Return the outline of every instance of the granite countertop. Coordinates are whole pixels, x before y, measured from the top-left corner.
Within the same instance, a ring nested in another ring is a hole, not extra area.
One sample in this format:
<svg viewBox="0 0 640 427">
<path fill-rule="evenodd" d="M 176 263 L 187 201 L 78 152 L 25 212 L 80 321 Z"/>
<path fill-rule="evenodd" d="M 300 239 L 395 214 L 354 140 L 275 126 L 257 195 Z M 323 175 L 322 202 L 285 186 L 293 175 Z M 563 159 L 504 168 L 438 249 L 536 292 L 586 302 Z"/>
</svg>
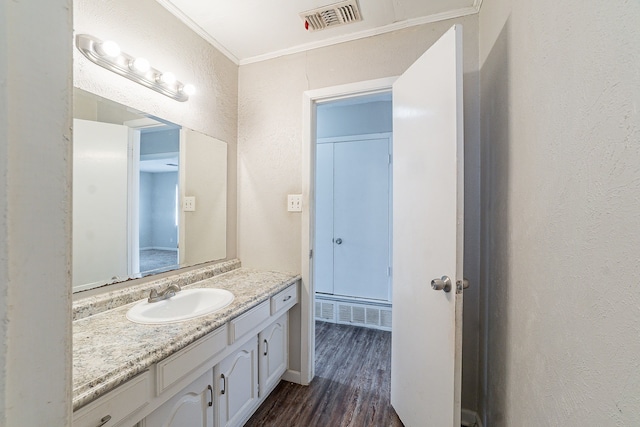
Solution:
<svg viewBox="0 0 640 427">
<path fill-rule="evenodd" d="M 191 320 L 161 325 L 147 325 L 137 324 L 126 319 L 125 314 L 133 304 L 129 304 L 74 321 L 73 326 L 73 409 L 76 410 L 99 397 L 158 362 L 183 348 L 299 280 L 299 275 L 276 272 L 268 272 L 240 268 L 188 285 L 182 288 L 218 288 L 230 290 L 235 296 L 234 301 L 227 307 L 217 312 Z"/>
</svg>

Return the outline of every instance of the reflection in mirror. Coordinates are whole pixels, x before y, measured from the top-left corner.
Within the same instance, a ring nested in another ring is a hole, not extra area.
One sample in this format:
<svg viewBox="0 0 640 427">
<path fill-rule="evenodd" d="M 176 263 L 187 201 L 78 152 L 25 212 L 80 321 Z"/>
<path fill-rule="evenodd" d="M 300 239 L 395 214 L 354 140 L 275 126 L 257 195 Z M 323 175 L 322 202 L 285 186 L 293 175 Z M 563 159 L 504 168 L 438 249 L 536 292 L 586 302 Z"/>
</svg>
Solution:
<svg viewBox="0 0 640 427">
<path fill-rule="evenodd" d="M 73 167 L 73 288 L 77 291 L 224 258 L 226 254 L 226 143 L 83 91 L 76 88 L 74 92 Z"/>
</svg>

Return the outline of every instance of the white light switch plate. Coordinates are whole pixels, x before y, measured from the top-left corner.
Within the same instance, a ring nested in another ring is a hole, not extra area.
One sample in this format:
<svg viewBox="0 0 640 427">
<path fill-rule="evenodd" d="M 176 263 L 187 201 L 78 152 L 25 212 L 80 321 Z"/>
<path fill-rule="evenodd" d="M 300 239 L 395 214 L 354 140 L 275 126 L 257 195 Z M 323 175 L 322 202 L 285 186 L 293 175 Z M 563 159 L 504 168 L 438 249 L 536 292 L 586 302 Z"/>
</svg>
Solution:
<svg viewBox="0 0 640 427">
<path fill-rule="evenodd" d="M 196 211 L 196 202 L 195 197 L 191 196 L 192 197 L 184 197 L 183 202 L 183 211 Z"/>
<path fill-rule="evenodd" d="M 290 212 L 301 212 L 302 210 L 302 195 L 300 194 L 289 194 L 288 197 L 287 210 Z"/>
</svg>

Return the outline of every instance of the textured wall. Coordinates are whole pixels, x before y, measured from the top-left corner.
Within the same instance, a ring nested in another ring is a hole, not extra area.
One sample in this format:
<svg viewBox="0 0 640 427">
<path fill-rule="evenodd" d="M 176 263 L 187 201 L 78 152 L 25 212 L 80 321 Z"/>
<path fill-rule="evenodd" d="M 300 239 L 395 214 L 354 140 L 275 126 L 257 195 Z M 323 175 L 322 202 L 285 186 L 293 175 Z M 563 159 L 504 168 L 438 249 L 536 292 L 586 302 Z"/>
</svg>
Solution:
<svg viewBox="0 0 640 427">
<path fill-rule="evenodd" d="M 69 426 L 71 418 L 71 190 L 71 145 L 70 141 L 71 113 L 71 5 L 69 0 L 52 0 L 45 2 L 0 2 L 0 426 Z"/>
<path fill-rule="evenodd" d="M 158 69 L 174 72 L 180 81 L 194 83 L 198 92 L 185 103 L 180 103 L 89 62 L 78 50 L 74 48 L 74 85 L 88 91 L 179 124 L 228 143 L 227 244 L 227 256 L 233 258 L 236 254 L 236 158 L 238 67 L 153 0 L 109 0 L 74 0 L 74 34 L 90 34 L 103 40 L 112 39 L 118 42 L 124 52 L 134 55 L 144 56 Z"/>
<path fill-rule="evenodd" d="M 489 426 L 640 426 L 640 258 L 640 118 L 637 107 L 640 102 L 640 3 L 632 2 L 485 0 L 480 15 L 480 55 L 481 59 L 483 270 L 488 338 L 485 407 Z"/>
<path fill-rule="evenodd" d="M 465 274 L 474 285 L 466 294 L 465 299 L 463 405 L 475 410 L 478 371 L 477 344 L 479 331 L 478 318 L 479 224 L 479 125 L 477 15 L 461 19 L 430 24 L 257 63 L 240 66 L 239 78 L 238 195 L 238 230 L 239 254 L 244 266 L 298 272 L 301 267 L 301 215 L 286 211 L 286 194 L 301 192 L 302 94 L 307 90 L 398 75 L 408 68 L 428 47 L 457 21 L 464 25 L 465 67 L 466 198 Z"/>
</svg>

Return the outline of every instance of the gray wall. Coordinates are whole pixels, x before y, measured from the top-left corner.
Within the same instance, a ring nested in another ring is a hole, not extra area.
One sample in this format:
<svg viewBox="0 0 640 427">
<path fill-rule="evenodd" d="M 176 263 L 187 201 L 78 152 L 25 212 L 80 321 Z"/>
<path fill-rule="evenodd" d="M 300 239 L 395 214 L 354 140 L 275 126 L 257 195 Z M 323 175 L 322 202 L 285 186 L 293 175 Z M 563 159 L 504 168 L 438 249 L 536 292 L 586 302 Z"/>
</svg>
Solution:
<svg viewBox="0 0 640 427">
<path fill-rule="evenodd" d="M 140 155 L 164 153 L 175 153 L 179 151 L 180 137 L 180 129 L 161 129 L 159 130 L 142 130 L 140 136 Z"/>
<path fill-rule="evenodd" d="M 638 111 L 640 100 L 640 2 L 484 0 L 480 15 L 481 107 L 482 119 L 482 268 L 487 360 L 483 400 L 489 426 L 640 426 L 640 118 Z"/>
<path fill-rule="evenodd" d="M 178 182 L 178 172 L 147 173 L 143 171 L 140 175 L 140 249 L 150 248 L 167 249 L 176 249 L 178 241 L 178 228 L 175 224 L 175 189 Z"/>
<path fill-rule="evenodd" d="M 152 202 L 151 198 L 153 185 L 153 173 L 144 172 L 140 172 L 139 191 L 139 249 L 147 248 L 152 246 L 152 227 L 151 218 Z"/>
<path fill-rule="evenodd" d="M 317 109 L 317 136 L 318 138 L 390 132 L 392 131 L 392 108 L 391 101 L 379 101 L 360 104 L 350 105 L 335 105 L 327 104 L 319 105 Z"/>
</svg>

